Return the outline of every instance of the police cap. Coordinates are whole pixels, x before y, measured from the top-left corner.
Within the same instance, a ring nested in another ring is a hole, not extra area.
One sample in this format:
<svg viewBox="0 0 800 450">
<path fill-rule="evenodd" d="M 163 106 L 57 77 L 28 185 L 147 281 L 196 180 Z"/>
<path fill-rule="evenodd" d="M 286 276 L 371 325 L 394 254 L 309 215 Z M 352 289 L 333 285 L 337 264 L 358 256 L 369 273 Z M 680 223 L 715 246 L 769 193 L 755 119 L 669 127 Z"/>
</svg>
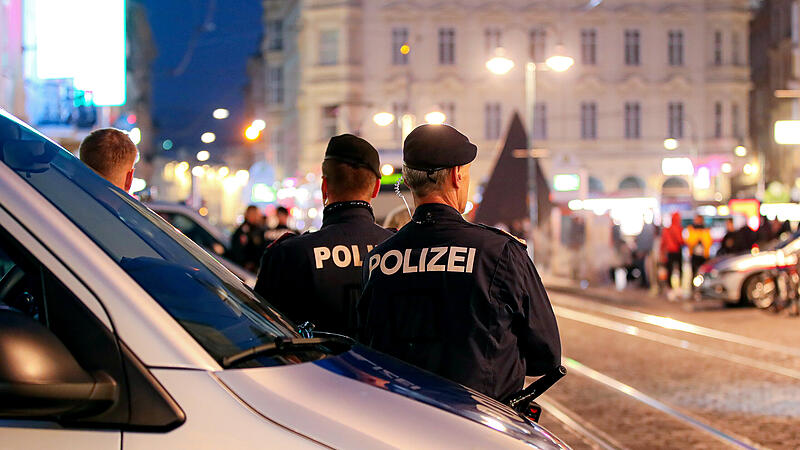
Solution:
<svg viewBox="0 0 800 450">
<path fill-rule="evenodd" d="M 429 173 L 443 169 L 468 164 L 476 158 L 477 148 L 467 137 L 451 126 L 443 124 L 425 124 L 416 128 L 406 137 L 403 148 L 403 160 L 405 165 L 412 169 L 425 171 Z"/>
<path fill-rule="evenodd" d="M 361 138 L 351 134 L 343 134 L 331 138 L 327 147 L 324 160 L 336 160 L 350 165 L 354 167 L 364 167 L 374 172 L 377 177 L 380 178 L 380 162 L 377 150 L 368 142 Z"/>
</svg>

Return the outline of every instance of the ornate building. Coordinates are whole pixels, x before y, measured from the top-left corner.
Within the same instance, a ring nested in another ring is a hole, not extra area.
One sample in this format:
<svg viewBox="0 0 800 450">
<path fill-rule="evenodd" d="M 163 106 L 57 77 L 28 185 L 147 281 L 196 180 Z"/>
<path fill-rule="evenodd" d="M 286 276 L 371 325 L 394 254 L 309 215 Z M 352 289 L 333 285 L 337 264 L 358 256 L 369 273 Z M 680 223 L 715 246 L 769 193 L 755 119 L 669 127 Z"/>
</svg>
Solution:
<svg viewBox="0 0 800 450">
<path fill-rule="evenodd" d="M 529 58 L 539 63 L 557 51 L 575 58 L 575 65 L 565 73 L 538 71 L 534 123 L 525 127 L 534 134 L 534 147 L 548 150 L 543 164 L 547 174 L 573 173 L 581 176 L 581 188 L 573 196 L 660 195 L 667 177 L 661 173 L 664 157 L 689 157 L 705 179 L 694 185 L 695 196 L 703 201 L 728 196 L 728 172 L 740 170 L 746 159 L 734 157 L 734 146 L 748 146 L 748 94 L 750 86 L 748 23 L 751 16 L 749 0 L 686 0 L 682 1 L 632 0 L 497 0 L 410 1 L 394 0 L 265 0 L 266 35 L 262 46 L 265 64 L 266 105 L 255 112 L 267 118 L 267 136 L 272 162 L 287 176 L 317 170 L 329 136 L 345 132 L 358 133 L 378 147 L 385 161 L 399 165 L 402 130 L 395 123 L 382 127 L 372 121 L 373 114 L 384 110 L 420 123 L 429 111 L 440 111 L 479 146 L 479 156 L 472 171 L 477 184 L 487 179 L 514 111 L 525 111 L 524 67 Z M 505 76 L 492 75 L 484 65 L 501 46 L 516 66 Z M 688 195 L 689 177 L 677 176 L 667 182 L 680 195 Z M 676 138 L 677 149 L 665 150 L 665 138 Z"/>
</svg>

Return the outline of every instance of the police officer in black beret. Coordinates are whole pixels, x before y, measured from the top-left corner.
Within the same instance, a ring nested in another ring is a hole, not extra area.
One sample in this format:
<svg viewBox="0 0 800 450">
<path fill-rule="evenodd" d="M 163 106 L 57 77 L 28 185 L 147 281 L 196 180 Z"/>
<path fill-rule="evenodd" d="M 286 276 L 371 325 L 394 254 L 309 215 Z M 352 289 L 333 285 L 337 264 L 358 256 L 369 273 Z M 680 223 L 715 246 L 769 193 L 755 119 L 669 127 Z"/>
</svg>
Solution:
<svg viewBox="0 0 800 450">
<path fill-rule="evenodd" d="M 523 387 L 524 377 L 542 375 L 560 365 L 561 349 L 558 328 L 550 302 L 537 272 L 526 251 L 526 246 L 511 235 L 490 227 L 469 223 L 461 215 L 466 206 L 471 164 L 478 150 L 465 136 L 449 125 L 429 125 L 415 128 L 405 140 L 403 150 L 403 179 L 412 192 L 417 207 L 411 222 L 371 252 L 363 267 L 365 288 L 359 306 L 362 339 L 367 345 L 503 401 Z"/>
<path fill-rule="evenodd" d="M 302 235 L 286 234 L 268 247 L 263 256 L 255 290 L 279 310 L 298 324 L 309 321 L 315 325 L 317 330 L 355 336 L 357 325 L 356 305 L 362 289 L 361 269 L 364 258 L 374 247 L 392 234 L 376 224 L 370 203 L 371 199 L 376 197 L 380 186 L 379 155 L 375 148 L 363 139 L 349 134 L 332 137 L 328 145 L 322 165 L 322 193 L 325 204 L 322 227 L 319 231 Z"/>
</svg>

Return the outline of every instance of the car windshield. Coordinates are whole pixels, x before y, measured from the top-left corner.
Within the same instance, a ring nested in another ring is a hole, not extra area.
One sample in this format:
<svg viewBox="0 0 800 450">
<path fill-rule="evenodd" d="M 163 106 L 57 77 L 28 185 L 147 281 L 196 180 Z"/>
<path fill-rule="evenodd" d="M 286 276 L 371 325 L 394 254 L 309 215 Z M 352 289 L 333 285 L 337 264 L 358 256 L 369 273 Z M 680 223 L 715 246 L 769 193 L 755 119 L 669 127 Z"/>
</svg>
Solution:
<svg viewBox="0 0 800 450">
<path fill-rule="evenodd" d="M 130 196 L 98 176 L 73 155 L 29 128 L 20 124 L 0 110 L 0 160 L 43 195 L 111 257 L 218 361 L 252 347 L 273 342 L 276 337 L 298 337 L 294 325 L 224 268 L 208 254 L 177 231 L 164 220 Z M 251 365 L 280 364 L 276 360 L 263 358 L 252 361 Z"/>
</svg>

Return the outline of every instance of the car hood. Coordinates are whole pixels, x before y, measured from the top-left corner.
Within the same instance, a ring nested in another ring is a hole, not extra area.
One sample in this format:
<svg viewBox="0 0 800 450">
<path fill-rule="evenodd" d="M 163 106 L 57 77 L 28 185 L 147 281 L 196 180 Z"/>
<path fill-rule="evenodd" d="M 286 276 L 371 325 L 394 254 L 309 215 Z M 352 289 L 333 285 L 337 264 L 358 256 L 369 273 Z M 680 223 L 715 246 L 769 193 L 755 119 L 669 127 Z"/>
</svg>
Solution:
<svg viewBox="0 0 800 450">
<path fill-rule="evenodd" d="M 482 394 L 357 344 L 348 352 L 314 362 L 279 367 L 225 370 L 216 374 L 220 380 L 243 401 L 267 418 L 327 445 L 338 447 L 401 448 L 413 447 L 426 448 L 465 446 L 472 448 L 520 446 L 524 448 L 559 449 L 567 446 L 544 428 L 519 416 L 510 408 Z"/>
<path fill-rule="evenodd" d="M 745 254 L 733 255 L 721 257 L 711 261 L 707 265 L 709 270 L 746 272 L 752 270 L 766 270 L 795 264 L 797 260 L 796 256 L 791 254 L 786 255 L 780 250 L 768 250 L 753 254 Z"/>
</svg>

